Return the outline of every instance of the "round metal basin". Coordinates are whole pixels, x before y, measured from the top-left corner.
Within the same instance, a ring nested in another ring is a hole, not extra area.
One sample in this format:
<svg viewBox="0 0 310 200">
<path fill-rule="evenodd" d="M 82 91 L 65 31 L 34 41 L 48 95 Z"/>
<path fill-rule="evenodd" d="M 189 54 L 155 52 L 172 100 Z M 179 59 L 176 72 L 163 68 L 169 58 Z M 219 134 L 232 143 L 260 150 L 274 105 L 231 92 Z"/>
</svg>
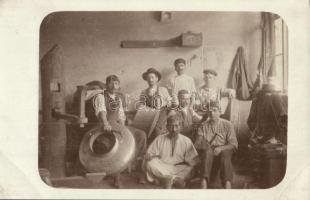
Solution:
<svg viewBox="0 0 310 200">
<path fill-rule="evenodd" d="M 108 175 L 123 171 L 128 165 L 133 158 L 135 153 L 135 141 L 133 136 L 129 130 L 126 127 L 116 123 L 111 123 L 113 130 L 111 133 L 103 132 L 101 128 L 97 127 L 87 132 L 84 136 L 79 149 L 79 157 L 82 164 L 88 172 L 104 172 Z"/>
</svg>

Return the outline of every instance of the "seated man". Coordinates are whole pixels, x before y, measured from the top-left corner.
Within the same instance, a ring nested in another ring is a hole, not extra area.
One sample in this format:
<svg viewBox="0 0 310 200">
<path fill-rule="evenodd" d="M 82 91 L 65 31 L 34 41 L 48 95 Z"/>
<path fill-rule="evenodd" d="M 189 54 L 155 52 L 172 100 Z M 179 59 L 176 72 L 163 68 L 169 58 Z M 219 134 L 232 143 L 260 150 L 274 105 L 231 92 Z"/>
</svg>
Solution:
<svg viewBox="0 0 310 200">
<path fill-rule="evenodd" d="M 89 121 L 89 125 L 93 126 L 99 123 L 102 125 L 103 131 L 111 131 L 112 128 L 109 122 L 111 121 L 115 121 L 120 124 L 125 125 L 126 116 L 125 115 L 123 105 L 122 107 L 121 94 L 118 92 L 120 83 L 118 76 L 113 75 L 106 77 L 106 85 L 107 89 L 103 91 L 104 90 L 93 90 L 87 93 L 85 107 L 85 113 Z M 146 135 L 143 131 L 136 129 L 132 127 L 127 127 L 131 132 L 135 138 L 136 146 L 137 157 L 144 157 L 146 146 Z M 120 178 L 119 173 L 115 177 L 115 181 L 114 183 L 116 187 L 121 187 Z"/>
<path fill-rule="evenodd" d="M 178 107 L 174 108 L 173 107 L 169 108 L 169 111 L 163 110 L 161 112 L 159 119 L 155 128 L 159 132 L 165 133 L 166 131 L 166 127 L 167 117 L 173 114 L 178 114 L 179 116 L 182 120 L 181 133 L 186 136 L 193 140 L 193 136 L 194 136 L 193 132 L 194 130 L 193 126 L 195 123 L 199 123 L 201 121 L 202 117 L 198 115 L 190 105 L 191 101 L 191 94 L 186 90 L 180 90 L 178 93 L 178 100 L 179 104 Z"/>
<path fill-rule="evenodd" d="M 218 101 L 210 102 L 209 106 L 208 113 L 209 118 L 201 124 L 198 130 L 196 139 L 195 146 L 199 153 L 201 160 L 201 188 L 207 188 L 210 180 L 211 171 L 216 170 L 220 170 L 222 184 L 225 184 L 225 189 L 231 188 L 231 185 L 233 177 L 233 169 L 231 159 L 233 152 L 237 149 L 238 145 L 237 139 L 235 133 L 232 123 L 224 119 L 220 118 L 220 110 Z"/>
<path fill-rule="evenodd" d="M 179 134 L 181 126 L 181 121 L 178 115 L 173 115 L 167 118 L 167 125 L 168 133 L 161 135 L 157 136 L 156 139 L 152 142 L 147 151 L 145 159 L 146 169 L 146 176 L 148 181 L 152 182 L 156 179 L 164 183 L 164 188 L 172 188 L 173 183 L 174 184 L 180 187 L 184 187 L 185 183 L 184 181 L 190 178 L 191 172 L 194 166 L 198 161 L 198 155 L 195 149 L 193 144 L 189 138 Z"/>
</svg>

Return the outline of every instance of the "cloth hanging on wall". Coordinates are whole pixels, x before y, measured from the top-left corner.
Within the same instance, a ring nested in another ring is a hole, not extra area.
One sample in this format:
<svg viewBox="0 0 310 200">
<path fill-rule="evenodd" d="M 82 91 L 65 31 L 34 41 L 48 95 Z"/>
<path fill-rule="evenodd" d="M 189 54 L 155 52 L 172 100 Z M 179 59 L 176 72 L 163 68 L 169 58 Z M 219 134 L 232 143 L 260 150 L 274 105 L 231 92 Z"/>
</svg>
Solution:
<svg viewBox="0 0 310 200">
<path fill-rule="evenodd" d="M 247 71 L 245 60 L 244 51 L 243 47 L 238 47 L 236 55 L 233 61 L 230 77 L 231 81 L 230 82 L 231 89 L 232 88 L 236 90 L 236 98 L 240 100 L 245 100 L 249 99 L 250 95 L 250 90 L 253 84 L 249 81 Z"/>
</svg>

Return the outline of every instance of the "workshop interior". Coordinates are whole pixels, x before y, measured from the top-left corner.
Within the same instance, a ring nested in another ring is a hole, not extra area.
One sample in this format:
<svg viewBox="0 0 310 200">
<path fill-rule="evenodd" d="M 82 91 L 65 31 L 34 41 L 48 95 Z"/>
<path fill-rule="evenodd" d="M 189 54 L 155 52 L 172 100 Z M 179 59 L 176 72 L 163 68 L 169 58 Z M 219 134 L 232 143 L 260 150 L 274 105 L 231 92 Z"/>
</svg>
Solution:
<svg viewBox="0 0 310 200">
<path fill-rule="evenodd" d="M 239 146 L 232 156 L 233 174 L 232 189 L 264 189 L 276 186 L 285 176 L 287 156 L 288 70 L 288 29 L 282 18 L 275 13 L 263 12 L 162 11 L 106 11 L 102 12 L 54 12 L 45 17 L 41 24 L 39 49 L 40 57 L 39 127 L 38 131 L 39 137 L 38 168 L 42 181 L 49 186 L 58 188 L 137 189 L 163 189 L 162 184 L 147 181 L 142 184 L 137 180 L 146 173 L 142 166 L 145 161 L 143 156 L 137 159 L 137 142 L 132 134 L 136 129 L 141 130 L 145 135 L 148 150 L 153 140 L 151 136 L 161 117 L 160 110 L 153 109 L 145 110 L 136 109 L 141 92 L 148 87 L 143 75 L 145 71 L 157 73 L 159 87 L 166 88 L 170 80 L 175 74 L 175 59 L 182 58 L 186 67 L 185 73 L 193 78 L 196 91 L 204 85 L 204 73 L 208 70 L 216 73 L 216 86 L 234 91 L 234 97 L 224 97 L 220 99 L 221 117 L 232 123 Z M 110 122 L 113 133 L 107 134 L 97 124 L 93 124 L 89 116 L 88 95 L 90 90 L 101 89 L 105 91 L 107 87 L 106 78 L 111 75 L 117 75 L 120 86 L 121 100 L 125 115 L 125 124 Z M 200 189 L 199 169 L 195 171 L 182 188 L 193 189 Z M 197 96 L 192 103 L 200 117 L 205 113 Z M 224 188 L 218 174 L 208 188 Z M 115 174 L 119 174 L 122 185 L 116 188 L 114 184 Z M 193 124 L 191 132 L 195 136 L 199 128 L 199 124 Z"/>
</svg>

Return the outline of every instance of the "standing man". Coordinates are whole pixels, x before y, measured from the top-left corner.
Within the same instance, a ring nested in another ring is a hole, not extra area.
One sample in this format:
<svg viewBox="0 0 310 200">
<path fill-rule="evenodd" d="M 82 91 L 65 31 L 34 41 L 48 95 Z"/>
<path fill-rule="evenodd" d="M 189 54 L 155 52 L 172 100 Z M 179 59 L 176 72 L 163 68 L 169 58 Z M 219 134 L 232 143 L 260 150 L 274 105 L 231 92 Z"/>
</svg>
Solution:
<svg viewBox="0 0 310 200">
<path fill-rule="evenodd" d="M 174 185 L 184 188 L 186 179 L 190 178 L 192 169 L 197 164 L 198 160 L 198 155 L 195 149 L 193 144 L 189 138 L 180 134 L 181 126 L 181 121 L 177 115 L 173 115 L 167 118 L 167 127 L 168 133 L 161 135 L 157 136 L 155 140 L 152 142 L 147 151 L 145 160 L 146 168 L 146 172 L 147 180 L 151 182 L 155 181 L 156 179 L 163 183 L 165 188 L 170 189 Z"/>
<path fill-rule="evenodd" d="M 195 100 L 195 94 L 196 92 L 194 79 L 190 76 L 185 73 L 186 69 L 186 62 L 183 58 L 179 58 L 174 61 L 175 70 L 177 73 L 178 74 L 171 78 L 167 87 L 172 97 L 172 103 L 176 104 L 177 106 L 178 102 L 177 95 L 180 90 L 186 90 L 190 93 L 191 97 L 191 104 L 192 106 Z"/>
<path fill-rule="evenodd" d="M 198 130 L 197 137 L 195 142 L 195 146 L 198 151 L 200 155 L 202 165 L 201 166 L 201 188 L 207 188 L 210 181 L 211 172 L 216 172 L 216 170 L 220 170 L 221 180 L 226 189 L 231 188 L 233 177 L 233 168 L 232 164 L 231 159 L 233 153 L 238 147 L 238 143 L 232 123 L 224 119 L 220 118 L 220 109 L 219 104 L 216 100 L 215 102 L 210 102 L 208 111 L 209 118 L 201 124 Z"/>
<path fill-rule="evenodd" d="M 85 109 L 85 113 L 89 121 L 90 125 L 101 124 L 103 131 L 108 132 L 112 130 L 110 123 L 111 121 L 115 121 L 121 125 L 125 125 L 126 118 L 123 106 L 122 100 L 122 94 L 118 92 L 120 87 L 120 82 L 119 78 L 115 75 L 111 75 L 106 78 L 106 85 L 107 89 L 103 91 L 101 90 L 92 90 L 87 93 L 86 100 Z M 146 133 L 142 131 L 132 127 L 127 127 L 133 135 L 135 139 L 136 145 L 136 153 L 138 158 L 142 158 L 144 155 L 146 147 Z M 114 184 L 117 188 L 121 188 L 120 174 L 116 174 L 115 177 Z"/>
</svg>

